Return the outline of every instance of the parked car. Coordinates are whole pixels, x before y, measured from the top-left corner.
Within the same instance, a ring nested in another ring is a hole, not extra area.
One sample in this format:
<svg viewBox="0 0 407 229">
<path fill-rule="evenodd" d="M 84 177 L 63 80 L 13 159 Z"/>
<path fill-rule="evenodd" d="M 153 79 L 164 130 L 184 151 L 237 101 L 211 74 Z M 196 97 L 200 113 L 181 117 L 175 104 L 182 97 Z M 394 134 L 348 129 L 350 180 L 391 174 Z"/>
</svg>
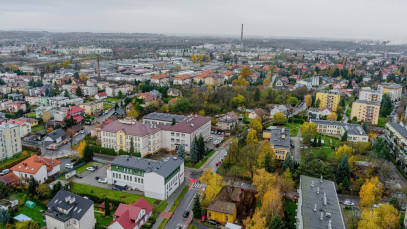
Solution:
<svg viewBox="0 0 407 229">
<path fill-rule="evenodd" d="M 86 169 L 87 171 L 91 171 L 92 172 L 96 170 L 94 167 L 87 167 Z"/>
<path fill-rule="evenodd" d="M 99 180 L 99 178 L 101 177 L 97 176 L 96 175 L 95 180 Z"/>
<path fill-rule="evenodd" d="M 183 217 L 186 218 L 188 217 L 190 213 L 189 212 L 188 210 L 185 210 L 183 214 Z"/>
<path fill-rule="evenodd" d="M 344 203 L 344 205 L 349 206 L 354 206 L 355 204 L 349 200 L 345 200 Z"/>
<path fill-rule="evenodd" d="M 128 186 L 126 185 L 122 186 L 122 185 L 115 184 L 112 188 L 114 190 L 120 191 L 125 190 L 129 189 L 128 188 Z"/>
<path fill-rule="evenodd" d="M 80 174 L 75 174 L 74 176 L 77 178 L 82 178 L 84 177 Z"/>
<path fill-rule="evenodd" d="M 107 184 L 107 178 L 100 177 L 98 180 L 99 183 L 102 183 Z"/>
<path fill-rule="evenodd" d="M 216 164 L 216 166 L 219 166 L 221 163 L 221 161 L 217 161 Z"/>
<path fill-rule="evenodd" d="M 66 163 L 65 168 L 70 169 L 74 168 L 73 167 L 73 164 L 67 164 Z"/>
<path fill-rule="evenodd" d="M 10 173 L 10 170 L 9 169 L 5 169 L 0 172 L 0 176 L 6 175 L 6 174 Z"/>
<path fill-rule="evenodd" d="M 91 166 L 96 169 L 99 167 L 97 166 L 99 165 L 95 164 Z"/>
<path fill-rule="evenodd" d="M 220 223 L 214 220 L 208 220 L 207 223 L 215 226 L 220 226 Z"/>
<path fill-rule="evenodd" d="M 206 220 L 206 215 L 202 215 L 200 220 L 201 222 L 205 222 Z"/>
</svg>

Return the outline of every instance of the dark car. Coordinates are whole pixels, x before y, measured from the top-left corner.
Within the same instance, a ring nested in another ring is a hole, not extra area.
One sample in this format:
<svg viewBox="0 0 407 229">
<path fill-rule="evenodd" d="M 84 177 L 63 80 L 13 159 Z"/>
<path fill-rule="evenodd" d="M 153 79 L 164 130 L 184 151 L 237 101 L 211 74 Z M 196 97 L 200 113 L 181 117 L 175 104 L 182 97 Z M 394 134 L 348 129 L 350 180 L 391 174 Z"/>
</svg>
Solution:
<svg viewBox="0 0 407 229">
<path fill-rule="evenodd" d="M 82 178 L 84 177 L 80 174 L 75 174 L 75 177 L 78 178 Z"/>
<path fill-rule="evenodd" d="M 220 226 L 220 223 L 214 220 L 208 220 L 207 223 L 215 226 Z"/>
<path fill-rule="evenodd" d="M 97 176 L 96 175 L 95 180 L 99 180 L 99 178 L 101 177 Z"/>
<path fill-rule="evenodd" d="M 96 165 L 92 165 L 93 168 L 98 169 L 98 165 L 94 164 Z"/>
<path fill-rule="evenodd" d="M 111 188 L 114 190 L 120 191 L 125 190 L 127 190 L 128 186 L 126 185 L 124 186 L 116 184 L 117 185 L 115 185 Z"/>
<path fill-rule="evenodd" d="M 186 218 L 188 217 L 190 213 L 189 212 L 188 210 L 185 210 L 183 214 L 183 217 Z"/>
</svg>

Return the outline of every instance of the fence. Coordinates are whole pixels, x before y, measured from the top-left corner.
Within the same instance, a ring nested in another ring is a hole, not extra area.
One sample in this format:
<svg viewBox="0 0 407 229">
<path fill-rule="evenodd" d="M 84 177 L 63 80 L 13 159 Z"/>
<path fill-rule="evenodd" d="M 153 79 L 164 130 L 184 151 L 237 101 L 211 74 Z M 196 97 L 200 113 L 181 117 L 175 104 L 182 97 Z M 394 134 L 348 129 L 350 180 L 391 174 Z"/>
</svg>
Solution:
<svg viewBox="0 0 407 229">
<path fill-rule="evenodd" d="M 71 169 L 65 170 L 64 172 L 55 174 L 54 177 L 56 179 L 57 179 L 62 176 L 63 176 L 68 173 L 86 164 L 86 162 L 81 162 L 83 163 L 80 163 L 75 166 Z"/>
</svg>

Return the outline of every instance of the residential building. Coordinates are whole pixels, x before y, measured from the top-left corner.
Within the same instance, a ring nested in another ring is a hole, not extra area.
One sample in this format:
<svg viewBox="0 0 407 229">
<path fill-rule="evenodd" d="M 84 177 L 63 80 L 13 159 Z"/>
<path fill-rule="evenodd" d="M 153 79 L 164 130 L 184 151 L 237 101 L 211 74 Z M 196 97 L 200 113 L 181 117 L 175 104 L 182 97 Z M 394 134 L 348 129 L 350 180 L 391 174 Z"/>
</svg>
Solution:
<svg viewBox="0 0 407 229">
<path fill-rule="evenodd" d="M 53 117 L 55 112 L 55 109 L 51 107 L 47 106 L 48 107 L 42 106 L 35 108 L 36 118 L 42 118 L 42 117 L 44 113 L 45 112 L 49 112 L 50 116 Z"/>
<path fill-rule="evenodd" d="M 149 204 L 145 198 L 140 198 L 139 200 L 131 205 L 120 203 L 116 211 L 113 216 L 114 216 L 114 220 L 108 227 L 108 229 L 130 229 L 141 228 L 148 220 L 151 216 L 153 207 Z"/>
<path fill-rule="evenodd" d="M 263 119 L 266 114 L 267 116 L 267 112 L 264 109 L 258 108 L 256 109 L 255 109 L 249 112 L 248 117 L 250 119 L 254 119 L 258 118 Z"/>
<path fill-rule="evenodd" d="M 320 100 L 319 104 L 319 108 L 327 107 L 332 109 L 335 112 L 337 108 L 340 101 L 340 95 L 338 91 L 330 90 L 332 91 L 317 92 L 316 97 L 316 101 Z"/>
<path fill-rule="evenodd" d="M 102 93 L 98 93 L 95 95 L 95 99 L 98 100 L 102 100 L 107 98 L 107 93 L 105 92 L 100 92 Z"/>
<path fill-rule="evenodd" d="M 126 185 L 132 189 L 137 189 L 144 192 L 144 196 L 163 200 L 167 199 L 184 181 L 184 161 L 182 158 L 172 157 L 165 158 L 160 161 L 151 160 L 146 158 L 122 156 L 118 156 L 112 161 L 110 166 L 107 170 L 107 178 L 109 184 L 115 184 L 124 186 Z"/>
<path fill-rule="evenodd" d="M 284 113 L 282 114 L 287 115 L 287 107 L 283 105 L 277 105 L 273 106 L 270 110 L 270 116 L 273 120 L 275 114 L 279 112 Z"/>
<path fill-rule="evenodd" d="M 363 87 L 361 91 L 359 93 L 359 100 L 369 101 L 373 102 L 377 102 L 380 103 L 382 99 L 383 93 L 382 91 L 377 90 L 373 90 L 369 87 Z"/>
<path fill-rule="evenodd" d="M 27 134 L 31 133 L 31 127 L 30 123 L 23 121 L 15 119 L 11 119 L 6 122 L 10 124 L 15 124 L 19 126 L 19 130 L 20 134 L 21 137 L 25 137 Z"/>
<path fill-rule="evenodd" d="M 187 74 L 180 74 L 182 75 L 178 75 L 173 78 L 173 84 L 176 85 L 187 85 L 191 83 L 191 76 Z"/>
<path fill-rule="evenodd" d="M 25 112 L 27 107 L 25 101 L 17 101 L 9 103 L 7 105 L 7 111 L 10 113 L 15 113 L 20 110 L 23 110 L 21 111 Z"/>
<path fill-rule="evenodd" d="M 37 182 L 42 183 L 49 177 L 59 172 L 60 170 L 60 164 L 63 162 L 53 159 L 46 158 L 44 157 L 40 157 L 34 154 L 28 158 L 14 166 L 10 170 L 24 183 L 28 183 L 30 178 L 34 178 Z"/>
<path fill-rule="evenodd" d="M 351 118 L 356 117 L 358 122 L 367 122 L 377 126 L 378 122 L 380 109 L 380 103 L 378 102 L 359 100 L 354 101 L 352 104 Z"/>
<path fill-rule="evenodd" d="M 119 93 L 120 90 L 123 95 L 127 95 L 131 90 L 132 92 L 133 88 L 131 85 L 125 84 L 127 85 L 115 86 L 107 86 L 105 90 L 108 97 L 116 97 L 120 94 Z"/>
<path fill-rule="evenodd" d="M 402 91 L 402 86 L 398 84 L 390 83 L 383 83 L 380 85 L 378 85 L 378 90 L 384 94 L 388 94 L 390 97 L 392 101 L 397 101 L 401 99 Z"/>
<path fill-rule="evenodd" d="M 171 84 L 169 82 L 170 77 L 169 75 L 164 73 L 165 74 L 160 74 L 152 76 L 151 75 L 150 81 L 151 79 L 151 84 L 157 85 L 159 86 L 163 86 Z"/>
<path fill-rule="evenodd" d="M 84 86 L 80 89 L 82 89 L 83 95 L 88 96 L 93 96 L 97 94 L 98 92 L 98 87 L 94 86 Z"/>
<path fill-rule="evenodd" d="M 273 150 L 274 150 L 276 159 L 284 161 L 287 155 L 290 151 L 291 150 L 290 141 L 290 130 L 287 128 L 281 128 L 277 127 L 270 130 L 270 145 Z"/>
<path fill-rule="evenodd" d="M 26 96 L 25 99 L 25 101 L 29 103 L 30 106 L 36 106 L 37 104 L 37 97 L 31 96 Z"/>
<path fill-rule="evenodd" d="M 182 94 L 180 90 L 175 88 L 170 88 L 167 90 L 167 94 L 168 96 L 181 97 L 182 95 Z"/>
<path fill-rule="evenodd" d="M 210 220 L 210 219 L 215 220 L 222 223 L 222 224 L 229 223 L 233 223 L 236 219 L 237 214 L 236 205 L 235 203 L 219 200 L 215 200 L 208 206 L 207 211 L 207 219 Z"/>
<path fill-rule="evenodd" d="M 22 147 L 20 131 L 20 127 L 16 124 L 2 123 L 0 126 L 0 158 L 2 160 L 13 157 L 13 156 L 22 152 Z"/>
<path fill-rule="evenodd" d="M 97 112 L 102 111 L 103 111 L 103 102 L 89 102 L 87 103 L 86 103 L 79 105 L 79 107 L 84 109 L 86 111 L 84 111 L 86 115 L 95 115 Z"/>
<path fill-rule="evenodd" d="M 60 96 L 61 97 L 55 97 L 49 98 L 50 105 L 54 107 L 57 107 L 66 106 L 67 102 L 68 99 L 69 101 L 69 98 Z"/>
<path fill-rule="evenodd" d="M 222 75 L 218 74 L 213 74 L 205 78 L 205 84 L 208 85 L 212 85 L 217 87 L 223 85 L 225 81 L 224 77 Z"/>
<path fill-rule="evenodd" d="M 407 125 L 406 125 L 402 123 L 388 122 L 385 126 L 385 138 L 389 151 L 393 156 L 397 162 L 397 164 L 398 162 L 406 173 L 407 171 Z"/>
<path fill-rule="evenodd" d="M 68 229 L 72 228 L 79 229 L 90 229 L 94 228 L 96 223 L 96 219 L 94 215 L 94 202 L 88 199 L 77 195 L 62 189 L 53 197 L 47 205 L 47 210 L 45 211 L 45 215 L 46 227 L 49 228 Z"/>
<path fill-rule="evenodd" d="M 355 124 L 345 123 L 337 121 L 321 120 L 310 120 L 310 122 L 312 122 L 316 124 L 317 128 L 317 133 L 325 135 L 332 136 L 337 138 L 341 138 L 347 131 L 348 138 L 347 141 L 358 142 L 368 142 L 368 136 L 365 131 L 361 126 L 362 125 Z"/>
<path fill-rule="evenodd" d="M 143 117 L 142 121 L 144 124 L 157 125 L 172 125 L 173 123 L 174 120 L 176 124 L 177 123 L 178 123 L 186 118 L 187 116 L 175 114 L 165 113 L 153 112 L 148 114 Z"/>
<path fill-rule="evenodd" d="M 345 219 L 339 202 L 334 182 L 320 178 L 320 179 L 303 175 L 300 175 L 300 185 L 298 190 L 299 194 L 296 222 L 296 229 L 332 228 L 339 229 L 345 229 Z"/>
<path fill-rule="evenodd" d="M 219 118 L 218 119 L 216 124 L 217 128 L 218 129 L 226 131 L 229 131 L 237 127 L 238 123 L 238 116 L 233 112 L 228 112 L 227 114 L 223 115 Z"/>
<path fill-rule="evenodd" d="M 122 150 L 129 151 L 130 147 L 131 139 L 133 139 L 134 149 L 135 151 L 140 153 L 143 156 L 156 151 L 161 147 L 161 130 L 155 126 L 141 123 L 131 118 L 125 118 L 125 119 L 113 121 L 113 122 L 103 127 L 101 131 L 101 141 L 102 147 L 115 149 L 113 150 L 117 151 Z"/>
<path fill-rule="evenodd" d="M 43 140 L 43 145 L 46 146 L 50 145 L 51 144 L 59 144 L 66 139 L 66 135 L 64 130 L 62 129 L 57 129 L 47 134 Z"/>
</svg>

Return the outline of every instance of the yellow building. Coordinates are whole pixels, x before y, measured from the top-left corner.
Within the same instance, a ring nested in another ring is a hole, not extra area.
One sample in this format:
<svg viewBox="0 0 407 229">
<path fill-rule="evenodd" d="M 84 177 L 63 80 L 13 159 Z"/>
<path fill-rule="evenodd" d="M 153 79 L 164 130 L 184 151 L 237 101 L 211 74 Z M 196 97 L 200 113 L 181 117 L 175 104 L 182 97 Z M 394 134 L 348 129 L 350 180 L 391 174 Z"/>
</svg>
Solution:
<svg viewBox="0 0 407 229">
<path fill-rule="evenodd" d="M 353 102 L 352 107 L 351 118 L 356 117 L 358 122 L 367 122 L 377 126 L 378 122 L 378 121 L 380 109 L 380 103 L 372 101 L 356 100 L 357 101 Z"/>
<path fill-rule="evenodd" d="M 93 115 L 98 112 L 98 111 L 103 110 L 103 102 L 88 102 L 90 103 L 85 103 L 78 106 L 80 107 L 84 109 L 85 109 L 85 114 L 88 115 Z"/>
<path fill-rule="evenodd" d="M 318 92 L 316 95 L 316 101 L 320 101 L 319 105 L 319 109 L 321 109 L 325 107 L 331 108 L 335 113 L 336 111 L 340 100 L 340 96 L 339 92 L 330 90 L 332 91 L 322 92 Z"/>
<path fill-rule="evenodd" d="M 233 223 L 236 219 L 237 212 L 235 203 L 228 202 L 219 200 L 215 200 L 215 201 L 211 203 L 207 209 L 207 217 L 208 221 L 210 219 L 215 220 L 222 223 Z"/>
<path fill-rule="evenodd" d="M 290 141 L 290 130 L 287 128 L 281 128 L 277 127 L 275 128 L 270 130 L 270 145 L 273 150 L 274 150 L 276 159 L 284 161 L 291 148 Z"/>
<path fill-rule="evenodd" d="M 378 86 L 379 91 L 382 91 L 384 95 L 385 94 L 388 94 L 390 97 L 392 101 L 396 101 L 401 99 L 402 90 L 402 86 L 398 84 L 390 83 L 382 83 L 382 84 Z"/>
</svg>

